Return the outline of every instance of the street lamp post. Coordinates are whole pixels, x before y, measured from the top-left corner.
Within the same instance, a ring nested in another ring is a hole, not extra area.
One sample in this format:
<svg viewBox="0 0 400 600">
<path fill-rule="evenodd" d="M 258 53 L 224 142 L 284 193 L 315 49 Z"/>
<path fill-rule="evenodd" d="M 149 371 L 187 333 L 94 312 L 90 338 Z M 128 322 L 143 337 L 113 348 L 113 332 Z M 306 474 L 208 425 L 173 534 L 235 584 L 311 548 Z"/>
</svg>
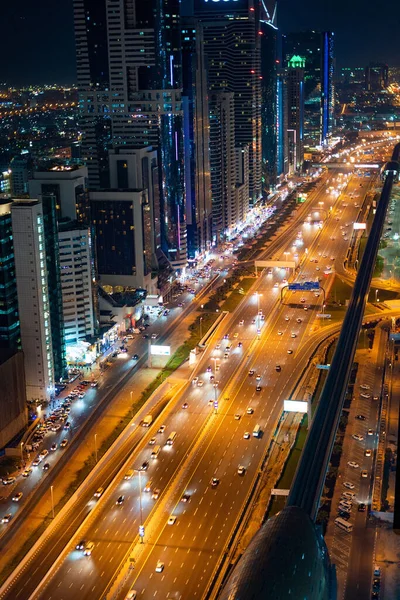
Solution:
<svg viewBox="0 0 400 600">
<path fill-rule="evenodd" d="M 52 512 L 52 517 L 54 520 L 55 515 L 54 510 L 54 501 L 53 486 L 50 487 L 51 492 L 51 496 Z"/>
<path fill-rule="evenodd" d="M 23 448 L 24 442 L 21 442 L 20 446 L 21 454 L 21 461 L 23 464 Z"/>
<path fill-rule="evenodd" d="M 141 472 L 142 471 L 138 470 L 139 480 L 139 499 L 140 517 L 139 534 L 141 542 L 139 543 L 143 544 L 144 542 L 144 527 L 143 522 L 142 501 L 142 497 L 141 476 Z"/>
<path fill-rule="evenodd" d="M 376 303 L 379 302 L 378 295 L 378 291 L 380 290 L 376 289 L 375 290 L 375 301 Z"/>
<path fill-rule="evenodd" d="M 202 338 L 202 323 L 203 317 L 200 317 L 199 322 L 199 327 L 200 341 Z"/>
<path fill-rule="evenodd" d="M 97 445 L 97 434 L 98 433 L 94 434 L 94 440 L 95 456 L 95 460 L 96 464 L 98 462 Z"/>
</svg>

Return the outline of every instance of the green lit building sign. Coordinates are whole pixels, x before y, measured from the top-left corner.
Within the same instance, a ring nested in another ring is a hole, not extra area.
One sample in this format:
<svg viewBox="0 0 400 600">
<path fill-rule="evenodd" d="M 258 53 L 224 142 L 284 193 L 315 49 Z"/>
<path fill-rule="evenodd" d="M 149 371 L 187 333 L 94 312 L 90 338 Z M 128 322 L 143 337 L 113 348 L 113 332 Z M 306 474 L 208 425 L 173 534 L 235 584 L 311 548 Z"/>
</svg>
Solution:
<svg viewBox="0 0 400 600">
<path fill-rule="evenodd" d="M 298 55 L 294 55 L 288 62 L 288 67 L 291 68 L 305 68 L 305 58 Z"/>
</svg>

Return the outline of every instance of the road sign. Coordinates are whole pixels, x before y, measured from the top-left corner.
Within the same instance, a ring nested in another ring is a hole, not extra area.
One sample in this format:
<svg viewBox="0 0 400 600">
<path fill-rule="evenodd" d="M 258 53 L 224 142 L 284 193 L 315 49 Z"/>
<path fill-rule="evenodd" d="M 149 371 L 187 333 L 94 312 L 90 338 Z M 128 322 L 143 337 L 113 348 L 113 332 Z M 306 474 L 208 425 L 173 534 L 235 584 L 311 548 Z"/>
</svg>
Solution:
<svg viewBox="0 0 400 600">
<path fill-rule="evenodd" d="M 317 369 L 324 370 L 329 370 L 330 368 L 330 364 L 325 365 L 321 364 L 317 364 L 316 367 Z"/>
<path fill-rule="evenodd" d="M 329 319 L 331 318 L 331 314 L 325 313 L 320 313 L 316 315 L 317 318 L 324 319 Z"/>
<path fill-rule="evenodd" d="M 139 525 L 139 536 L 143 538 L 145 534 L 145 529 L 143 525 Z"/>
<path fill-rule="evenodd" d="M 320 289 L 320 285 L 318 281 L 307 281 L 302 283 L 298 282 L 288 284 L 288 289 L 291 291 L 309 291 L 318 290 Z"/>
<path fill-rule="evenodd" d="M 214 401 L 214 407 L 217 411 L 218 407 L 218 401 Z"/>
</svg>

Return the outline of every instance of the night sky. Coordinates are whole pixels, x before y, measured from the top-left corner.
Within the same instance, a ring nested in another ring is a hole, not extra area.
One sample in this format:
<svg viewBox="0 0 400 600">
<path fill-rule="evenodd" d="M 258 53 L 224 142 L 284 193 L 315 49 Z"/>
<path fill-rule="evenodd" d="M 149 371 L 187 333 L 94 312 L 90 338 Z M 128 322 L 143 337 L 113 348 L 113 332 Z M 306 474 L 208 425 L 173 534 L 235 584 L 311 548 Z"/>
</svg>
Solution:
<svg viewBox="0 0 400 600">
<path fill-rule="evenodd" d="M 7 0 L 2 7 L 2 30 L 0 38 L 0 82 L 6 82 L 10 84 L 73 83 L 75 79 L 75 64 L 72 10 L 72 0 Z M 397 0 L 387 0 L 383 2 L 367 0 L 285 0 L 280 0 L 278 9 L 279 25 L 282 31 L 311 29 L 332 30 L 336 33 L 335 50 L 338 66 L 364 66 L 370 61 L 383 61 L 391 65 L 400 66 L 400 51 L 397 41 L 400 28 L 400 17 Z"/>
</svg>

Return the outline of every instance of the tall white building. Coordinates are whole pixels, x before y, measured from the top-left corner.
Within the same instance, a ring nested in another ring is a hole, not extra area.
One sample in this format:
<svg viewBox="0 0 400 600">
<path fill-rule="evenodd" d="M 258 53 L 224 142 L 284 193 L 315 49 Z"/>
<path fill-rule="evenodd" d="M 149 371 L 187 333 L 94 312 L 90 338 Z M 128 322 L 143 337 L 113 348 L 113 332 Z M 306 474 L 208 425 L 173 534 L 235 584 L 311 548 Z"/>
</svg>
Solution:
<svg viewBox="0 0 400 600">
<path fill-rule="evenodd" d="M 51 395 L 54 391 L 54 370 L 46 263 L 45 239 L 42 204 L 37 200 L 16 200 L 11 207 L 17 289 L 22 349 L 24 354 L 27 400 L 42 401 L 49 400 Z"/>
<path fill-rule="evenodd" d="M 72 344 L 94 335 L 94 313 L 92 289 L 93 266 L 92 261 L 92 241 L 89 227 L 75 221 L 59 222 L 59 251 L 64 321 L 65 340 L 67 345 Z"/>
<path fill-rule="evenodd" d="M 84 220 L 87 216 L 86 211 L 88 206 L 87 191 L 87 182 L 88 174 L 87 167 L 81 166 L 66 167 L 64 166 L 55 166 L 48 170 L 42 171 L 34 171 L 33 178 L 29 182 L 29 193 L 31 197 L 36 198 L 43 196 L 54 195 L 56 199 L 57 211 L 58 218 L 63 218 Z"/>
</svg>

